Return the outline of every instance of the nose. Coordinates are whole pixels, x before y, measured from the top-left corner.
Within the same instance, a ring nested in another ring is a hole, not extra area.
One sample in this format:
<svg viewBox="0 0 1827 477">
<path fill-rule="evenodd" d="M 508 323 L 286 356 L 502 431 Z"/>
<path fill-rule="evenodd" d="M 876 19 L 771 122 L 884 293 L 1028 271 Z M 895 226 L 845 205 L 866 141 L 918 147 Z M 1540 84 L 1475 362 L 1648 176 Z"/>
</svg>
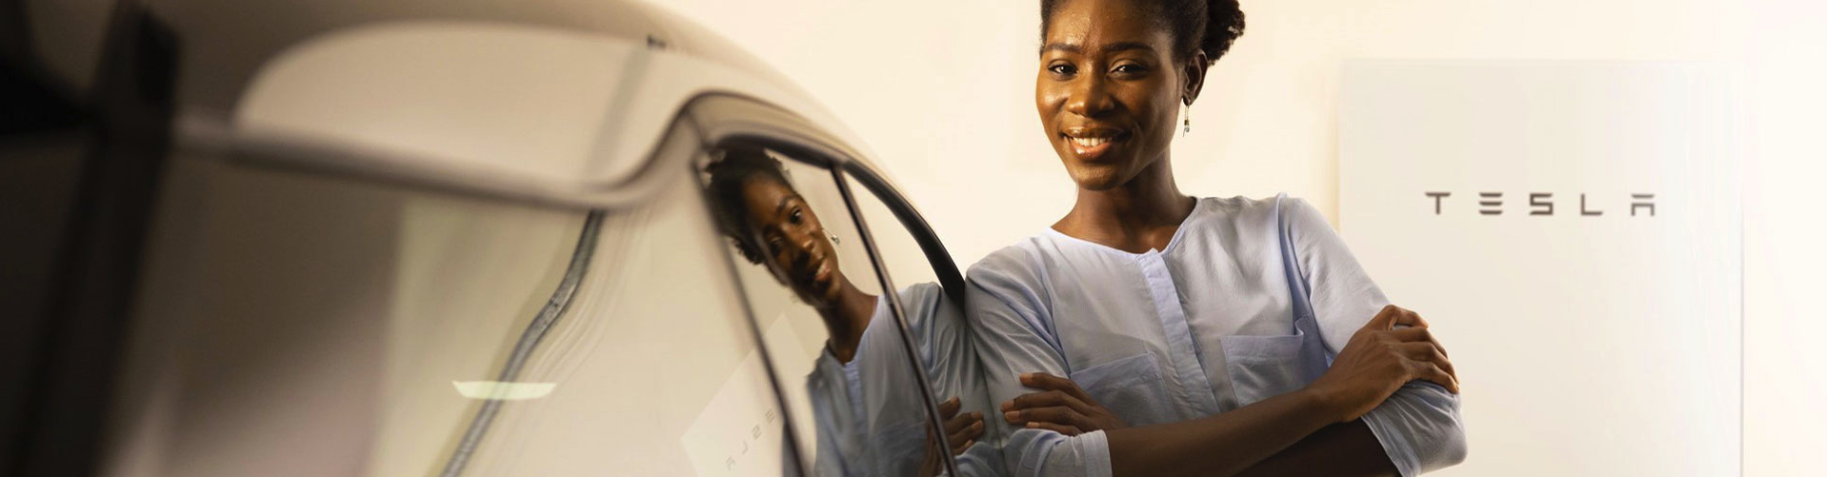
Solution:
<svg viewBox="0 0 1827 477">
<path fill-rule="evenodd" d="M 807 230 L 797 240 L 801 254 L 809 254 L 815 249 L 816 245 L 815 240 L 817 236 L 815 232 Z"/>
<path fill-rule="evenodd" d="M 807 258 L 814 249 L 815 245 L 814 241 L 815 235 L 812 231 L 802 227 L 784 225 L 777 230 L 784 239 L 781 246 L 789 264 L 796 263 Z"/>
<path fill-rule="evenodd" d="M 1068 89 L 1069 96 L 1066 103 L 1067 112 L 1084 117 L 1097 117 L 1114 108 L 1114 99 L 1107 90 L 1107 81 L 1102 75 L 1094 74 L 1084 74 L 1074 78 Z"/>
</svg>

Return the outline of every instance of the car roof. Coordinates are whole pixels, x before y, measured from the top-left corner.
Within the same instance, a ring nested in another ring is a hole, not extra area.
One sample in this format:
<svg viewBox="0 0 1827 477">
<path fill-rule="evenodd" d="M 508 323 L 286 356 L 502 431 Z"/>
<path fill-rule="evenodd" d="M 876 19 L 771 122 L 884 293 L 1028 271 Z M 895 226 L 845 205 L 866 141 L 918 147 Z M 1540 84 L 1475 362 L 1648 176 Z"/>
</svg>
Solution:
<svg viewBox="0 0 1827 477">
<path fill-rule="evenodd" d="M 295 150 L 336 151 L 342 156 L 326 166 L 358 171 L 369 169 L 495 181 L 521 188 L 556 190 L 609 190 L 622 185 L 644 169 L 682 109 L 695 98 L 715 94 L 745 97 L 789 111 L 857 153 L 851 160 L 866 161 L 860 141 L 808 93 L 731 41 L 660 8 L 629 0 L 519 0 L 508 2 L 469 0 L 315 0 L 308 2 L 256 0 L 153 0 L 146 4 L 152 15 L 169 26 L 179 40 L 177 144 L 210 144 L 248 151 L 280 143 Z M 80 89 L 93 73 L 81 69 L 97 61 L 71 60 L 70 55 L 95 54 L 69 33 L 46 34 L 73 21 L 34 24 L 41 58 Z M 91 1 L 63 9 L 107 13 Z"/>
</svg>

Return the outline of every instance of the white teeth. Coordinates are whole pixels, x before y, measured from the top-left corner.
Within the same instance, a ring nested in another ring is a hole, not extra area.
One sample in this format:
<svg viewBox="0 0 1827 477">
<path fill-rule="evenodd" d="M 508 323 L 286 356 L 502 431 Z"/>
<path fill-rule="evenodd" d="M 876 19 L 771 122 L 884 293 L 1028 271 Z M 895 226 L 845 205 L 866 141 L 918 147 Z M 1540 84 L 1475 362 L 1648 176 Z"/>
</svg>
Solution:
<svg viewBox="0 0 1827 477">
<path fill-rule="evenodd" d="M 1079 138 L 1075 137 L 1070 139 L 1075 143 L 1082 147 L 1087 147 L 1087 148 L 1099 146 L 1109 141 L 1107 138 Z"/>
</svg>

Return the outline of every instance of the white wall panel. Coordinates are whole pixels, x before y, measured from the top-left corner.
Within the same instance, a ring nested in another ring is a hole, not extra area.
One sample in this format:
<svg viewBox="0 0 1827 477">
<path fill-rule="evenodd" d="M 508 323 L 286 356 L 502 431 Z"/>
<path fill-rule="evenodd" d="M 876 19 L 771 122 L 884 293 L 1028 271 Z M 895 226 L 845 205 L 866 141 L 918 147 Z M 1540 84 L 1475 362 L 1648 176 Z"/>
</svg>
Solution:
<svg viewBox="0 0 1827 477">
<path fill-rule="evenodd" d="M 1472 457 L 1444 475 L 1732 475 L 1740 471 L 1741 313 L 1741 219 L 1727 75 L 1706 64 L 1665 62 L 1530 61 L 1388 61 L 1348 63 L 1342 75 L 1340 121 L 1341 228 L 1348 243 L 1393 301 L 1428 317 L 1459 371 Z"/>
</svg>

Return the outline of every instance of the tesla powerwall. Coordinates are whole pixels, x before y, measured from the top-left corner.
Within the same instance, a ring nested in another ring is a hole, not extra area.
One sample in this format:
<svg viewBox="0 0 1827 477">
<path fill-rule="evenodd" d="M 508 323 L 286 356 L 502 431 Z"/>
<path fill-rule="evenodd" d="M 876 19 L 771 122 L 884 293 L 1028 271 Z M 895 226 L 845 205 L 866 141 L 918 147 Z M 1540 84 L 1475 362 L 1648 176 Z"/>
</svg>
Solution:
<svg viewBox="0 0 1827 477">
<path fill-rule="evenodd" d="M 1442 475 L 1736 475 L 1740 466 L 1741 301 L 1740 206 L 1725 75 L 1708 65 L 1652 62 L 1378 61 L 1345 65 L 1340 104 L 1340 229 L 1357 256 L 1393 301 L 1428 317 L 1458 370 L 1470 450 L 1468 461 Z"/>
</svg>

